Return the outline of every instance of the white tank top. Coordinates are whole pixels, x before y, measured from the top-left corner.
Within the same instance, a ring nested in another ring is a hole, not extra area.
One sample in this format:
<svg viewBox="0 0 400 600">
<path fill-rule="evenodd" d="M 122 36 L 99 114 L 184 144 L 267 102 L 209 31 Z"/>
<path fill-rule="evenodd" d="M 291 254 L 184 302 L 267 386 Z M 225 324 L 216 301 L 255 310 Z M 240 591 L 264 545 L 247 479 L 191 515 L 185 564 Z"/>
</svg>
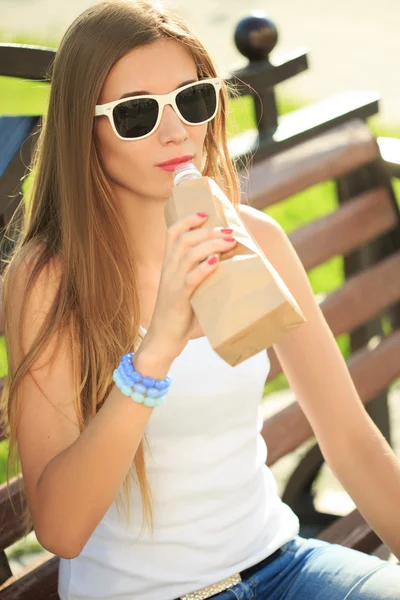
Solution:
<svg viewBox="0 0 400 600">
<path fill-rule="evenodd" d="M 58 590 L 61 600 L 170 600 L 218 582 L 262 560 L 299 533 L 299 519 L 279 497 L 274 477 L 266 465 L 267 449 L 261 434 L 262 419 L 259 406 L 270 365 L 267 352 L 262 352 L 234 367 L 230 366 L 215 353 L 205 336 L 190 341 L 173 363 L 169 373 L 172 383 L 164 405 L 154 410 L 146 429 L 150 449 L 146 451 L 146 467 L 153 498 L 154 536 L 146 528 L 139 538 L 142 522 L 142 507 L 140 491 L 136 481 L 131 480 L 131 523 L 128 529 L 123 506 L 118 516 L 115 500 L 78 556 L 73 559 L 60 559 Z"/>
</svg>

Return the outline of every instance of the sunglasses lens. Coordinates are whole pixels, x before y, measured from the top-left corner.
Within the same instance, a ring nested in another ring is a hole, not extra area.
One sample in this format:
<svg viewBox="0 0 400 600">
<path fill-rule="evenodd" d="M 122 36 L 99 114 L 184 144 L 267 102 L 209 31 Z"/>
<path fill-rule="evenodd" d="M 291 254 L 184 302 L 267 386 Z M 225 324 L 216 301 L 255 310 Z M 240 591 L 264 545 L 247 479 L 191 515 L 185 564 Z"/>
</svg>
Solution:
<svg viewBox="0 0 400 600">
<path fill-rule="evenodd" d="M 158 105 L 157 100 L 145 98 L 139 98 L 134 100 L 128 100 L 117 105 L 113 111 L 113 118 L 116 129 L 120 136 L 129 139 L 139 138 L 151 132 L 156 123 L 158 115 Z"/>
<path fill-rule="evenodd" d="M 205 83 L 203 84 L 198 84 L 187 88 L 179 93 L 176 98 L 176 104 L 184 119 L 193 124 L 204 122 L 211 119 L 215 114 L 217 103 L 217 97 L 214 85 L 210 83 Z"/>
</svg>

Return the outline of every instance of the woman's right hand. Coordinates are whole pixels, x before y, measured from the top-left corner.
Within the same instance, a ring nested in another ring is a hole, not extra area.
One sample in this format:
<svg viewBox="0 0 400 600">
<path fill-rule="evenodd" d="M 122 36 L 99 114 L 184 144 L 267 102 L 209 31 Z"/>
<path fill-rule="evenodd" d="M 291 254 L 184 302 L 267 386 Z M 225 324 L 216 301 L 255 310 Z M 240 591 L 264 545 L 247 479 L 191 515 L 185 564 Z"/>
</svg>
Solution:
<svg viewBox="0 0 400 600">
<path fill-rule="evenodd" d="M 198 337 L 200 331 L 198 323 L 191 305 L 190 299 L 194 292 L 207 277 L 217 269 L 219 262 L 219 254 L 231 250 L 235 245 L 236 241 L 232 236 L 232 230 L 226 229 L 201 227 L 206 221 L 207 215 L 203 213 L 195 213 L 180 219 L 167 229 L 166 245 L 157 298 L 151 322 L 146 337 L 147 342 L 151 340 L 153 346 L 162 349 L 172 361 L 181 353 L 188 341 L 194 337 Z"/>
</svg>

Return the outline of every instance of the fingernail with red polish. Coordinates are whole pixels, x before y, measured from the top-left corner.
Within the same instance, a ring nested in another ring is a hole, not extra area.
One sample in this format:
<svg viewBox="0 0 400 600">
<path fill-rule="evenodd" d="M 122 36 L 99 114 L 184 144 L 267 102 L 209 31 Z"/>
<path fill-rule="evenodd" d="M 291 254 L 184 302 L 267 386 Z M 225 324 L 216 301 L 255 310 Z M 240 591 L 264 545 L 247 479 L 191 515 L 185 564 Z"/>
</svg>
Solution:
<svg viewBox="0 0 400 600">
<path fill-rule="evenodd" d="M 207 261 L 209 265 L 212 265 L 216 263 L 219 259 L 219 257 L 218 256 L 214 256 L 212 257 Z"/>
<path fill-rule="evenodd" d="M 197 215 L 202 218 L 204 218 L 208 217 L 208 214 L 203 212 L 198 212 Z"/>
<path fill-rule="evenodd" d="M 229 234 L 233 233 L 233 229 L 227 228 L 222 228 L 221 231 L 222 233 Z"/>
<path fill-rule="evenodd" d="M 234 237 L 224 237 L 223 239 L 228 242 L 232 242 L 236 241 Z"/>
</svg>

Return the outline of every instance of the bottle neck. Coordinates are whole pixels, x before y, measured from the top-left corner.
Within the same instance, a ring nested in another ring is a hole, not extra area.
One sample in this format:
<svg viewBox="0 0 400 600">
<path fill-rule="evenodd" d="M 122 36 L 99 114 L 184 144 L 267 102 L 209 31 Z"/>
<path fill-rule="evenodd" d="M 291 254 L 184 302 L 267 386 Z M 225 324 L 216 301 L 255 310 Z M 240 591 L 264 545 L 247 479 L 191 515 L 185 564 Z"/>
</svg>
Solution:
<svg viewBox="0 0 400 600">
<path fill-rule="evenodd" d="M 177 166 L 174 172 L 174 185 L 176 186 L 190 179 L 202 178 L 202 175 L 195 165 L 189 162 Z"/>
</svg>

